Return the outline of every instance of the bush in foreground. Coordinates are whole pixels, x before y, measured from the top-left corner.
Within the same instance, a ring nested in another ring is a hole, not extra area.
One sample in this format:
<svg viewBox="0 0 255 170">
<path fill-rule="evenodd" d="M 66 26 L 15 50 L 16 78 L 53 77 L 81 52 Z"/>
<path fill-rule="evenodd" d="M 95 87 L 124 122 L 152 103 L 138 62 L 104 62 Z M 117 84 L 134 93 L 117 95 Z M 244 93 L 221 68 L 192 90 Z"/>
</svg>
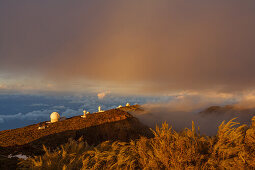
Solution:
<svg viewBox="0 0 255 170">
<path fill-rule="evenodd" d="M 200 135 L 196 130 L 193 121 L 192 124 L 192 129 L 185 129 L 179 133 L 173 130 L 167 123 L 163 123 L 161 128 L 157 127 L 155 131 L 153 131 L 154 137 L 149 139 L 145 137 L 142 137 L 138 140 L 128 142 L 130 143 L 115 141 L 117 142 L 104 142 L 95 147 L 90 146 L 81 139 L 77 141 L 71 140 L 66 144 L 55 150 L 51 151 L 44 146 L 45 154 L 42 156 L 37 156 L 20 162 L 20 168 L 39 169 L 112 169 L 254 169 L 255 167 L 255 117 L 254 117 L 252 126 L 248 128 L 246 125 L 240 125 L 233 119 L 227 123 L 223 122 L 219 127 L 217 135 L 212 137 Z"/>
</svg>

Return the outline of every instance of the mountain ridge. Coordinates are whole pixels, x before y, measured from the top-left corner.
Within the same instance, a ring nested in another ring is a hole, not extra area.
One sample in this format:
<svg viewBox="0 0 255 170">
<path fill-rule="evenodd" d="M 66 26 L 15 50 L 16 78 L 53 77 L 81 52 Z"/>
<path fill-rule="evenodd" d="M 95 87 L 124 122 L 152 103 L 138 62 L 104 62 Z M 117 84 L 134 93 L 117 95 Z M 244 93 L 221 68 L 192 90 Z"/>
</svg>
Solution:
<svg viewBox="0 0 255 170">
<path fill-rule="evenodd" d="M 139 105 L 133 105 L 135 106 L 124 107 L 117 109 L 113 109 L 102 112 L 88 114 L 86 118 L 82 118 L 81 116 L 75 116 L 59 122 L 51 123 L 42 122 L 20 128 L 8 130 L 0 131 L 0 151 L 4 161 L 10 161 L 12 160 L 7 158 L 10 154 L 14 155 L 21 154 L 31 156 L 36 155 L 40 155 L 44 153 L 43 149 L 43 145 L 50 148 L 54 149 L 67 142 L 71 138 L 76 140 L 82 138 L 89 144 L 94 146 L 99 144 L 105 141 L 123 141 L 128 142 L 128 141 L 137 139 L 141 136 L 151 137 L 152 134 L 149 128 L 141 123 L 138 119 L 132 116 L 128 111 L 141 110 Z M 45 129 L 39 129 L 37 128 L 45 126 Z M 1 165 L 1 158 L 0 163 Z"/>
</svg>

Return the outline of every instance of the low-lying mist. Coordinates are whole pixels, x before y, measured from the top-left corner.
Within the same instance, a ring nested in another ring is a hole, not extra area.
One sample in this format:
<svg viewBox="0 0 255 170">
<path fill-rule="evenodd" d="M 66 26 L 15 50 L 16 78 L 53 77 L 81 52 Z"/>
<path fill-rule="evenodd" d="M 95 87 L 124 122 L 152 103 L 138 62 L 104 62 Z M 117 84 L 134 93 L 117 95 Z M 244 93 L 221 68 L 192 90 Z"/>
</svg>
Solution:
<svg viewBox="0 0 255 170">
<path fill-rule="evenodd" d="M 186 128 L 191 128 L 192 124 L 192 121 L 194 121 L 195 125 L 200 127 L 200 133 L 207 135 L 216 135 L 219 126 L 224 120 L 228 121 L 236 117 L 236 121 L 240 123 L 249 125 L 252 117 L 255 116 L 255 107 L 252 106 L 253 100 L 243 100 L 236 103 L 230 104 L 220 100 L 215 100 L 209 101 L 209 99 L 199 97 L 189 96 L 185 96 L 171 101 L 167 103 L 149 104 L 143 105 L 144 111 L 140 112 L 132 113 L 142 122 L 152 128 L 155 128 L 157 124 L 159 126 L 165 121 L 175 129 L 173 130 L 180 131 Z M 247 102 L 247 108 L 245 106 Z"/>
</svg>

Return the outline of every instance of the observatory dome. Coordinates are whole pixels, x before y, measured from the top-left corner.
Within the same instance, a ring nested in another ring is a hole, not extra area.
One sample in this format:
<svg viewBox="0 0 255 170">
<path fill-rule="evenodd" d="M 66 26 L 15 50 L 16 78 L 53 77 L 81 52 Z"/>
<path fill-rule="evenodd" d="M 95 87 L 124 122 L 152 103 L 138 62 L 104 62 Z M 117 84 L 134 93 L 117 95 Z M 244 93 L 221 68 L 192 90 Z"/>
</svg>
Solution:
<svg viewBox="0 0 255 170">
<path fill-rule="evenodd" d="M 59 120 L 60 116 L 57 112 L 53 112 L 50 116 L 51 122 L 54 123 L 52 122 L 57 122 Z"/>
</svg>

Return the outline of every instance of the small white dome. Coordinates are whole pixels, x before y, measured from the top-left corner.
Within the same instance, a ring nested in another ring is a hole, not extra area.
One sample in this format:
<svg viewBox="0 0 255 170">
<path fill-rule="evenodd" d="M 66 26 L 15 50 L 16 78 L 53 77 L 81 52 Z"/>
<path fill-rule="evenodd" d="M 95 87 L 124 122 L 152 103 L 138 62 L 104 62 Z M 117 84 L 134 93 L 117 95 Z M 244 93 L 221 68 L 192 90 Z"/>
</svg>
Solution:
<svg viewBox="0 0 255 170">
<path fill-rule="evenodd" d="M 51 120 L 51 122 L 57 122 L 59 120 L 60 116 L 57 112 L 53 112 L 50 116 Z"/>
</svg>

